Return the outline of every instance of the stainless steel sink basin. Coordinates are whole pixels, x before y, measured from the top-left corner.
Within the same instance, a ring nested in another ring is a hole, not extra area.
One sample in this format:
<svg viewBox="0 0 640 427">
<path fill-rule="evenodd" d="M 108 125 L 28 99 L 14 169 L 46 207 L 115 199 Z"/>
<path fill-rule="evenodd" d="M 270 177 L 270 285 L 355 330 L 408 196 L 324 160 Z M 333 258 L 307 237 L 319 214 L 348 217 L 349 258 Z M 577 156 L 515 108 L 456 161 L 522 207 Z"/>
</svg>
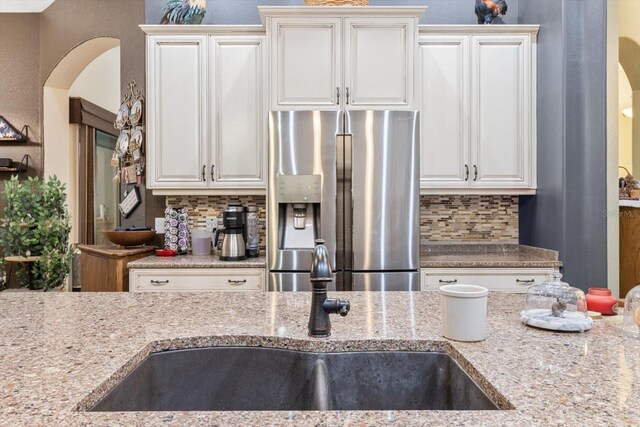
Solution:
<svg viewBox="0 0 640 427">
<path fill-rule="evenodd" d="M 342 410 L 497 410 L 497 406 L 448 354 L 436 352 L 373 351 L 369 352 L 318 353 L 251 347 L 217 347 L 160 352 L 149 356 L 96 404 L 89 411 L 265 411 Z"/>
</svg>

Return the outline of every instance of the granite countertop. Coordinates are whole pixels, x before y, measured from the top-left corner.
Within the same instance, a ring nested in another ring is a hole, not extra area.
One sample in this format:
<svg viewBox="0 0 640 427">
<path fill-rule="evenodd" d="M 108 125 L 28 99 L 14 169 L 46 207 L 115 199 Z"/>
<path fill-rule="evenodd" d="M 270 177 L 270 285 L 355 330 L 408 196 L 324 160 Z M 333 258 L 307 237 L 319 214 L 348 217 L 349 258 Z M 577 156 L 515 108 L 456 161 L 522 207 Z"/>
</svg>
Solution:
<svg viewBox="0 0 640 427">
<path fill-rule="evenodd" d="M 599 425 L 637 426 L 640 414 L 640 339 L 624 337 L 618 317 L 597 320 L 592 330 L 583 334 L 555 333 L 523 326 L 518 319 L 524 296 L 490 293 L 488 339 L 479 343 L 458 343 L 441 338 L 438 294 L 427 292 L 405 292 L 331 294 L 350 299 L 352 308 L 347 318 L 332 317 L 333 335 L 326 339 L 311 339 L 306 335 L 310 298 L 308 293 L 264 294 L 260 293 L 152 294 L 118 293 L 5 293 L 0 294 L 0 316 L 3 326 L 0 330 L 0 425 L 92 425 L 102 426 L 125 425 L 394 425 Z M 88 406 L 149 352 L 177 348 L 207 347 L 212 345 L 259 346 L 322 351 L 373 349 L 445 350 L 466 367 L 473 365 L 472 375 L 481 386 L 501 396 L 503 404 L 516 409 L 494 411 L 214 412 L 128 412 L 94 413 L 77 410 Z"/>
<path fill-rule="evenodd" d="M 262 256 L 241 261 L 221 261 L 218 256 L 179 255 L 172 257 L 161 257 L 154 255 L 134 261 L 127 264 L 129 269 L 151 269 L 174 268 L 266 268 L 266 258 Z"/>
<path fill-rule="evenodd" d="M 546 249 L 516 244 L 433 244 L 421 246 L 421 257 L 420 262 L 421 268 L 560 268 L 562 264 L 558 257 L 558 252 Z"/>
</svg>

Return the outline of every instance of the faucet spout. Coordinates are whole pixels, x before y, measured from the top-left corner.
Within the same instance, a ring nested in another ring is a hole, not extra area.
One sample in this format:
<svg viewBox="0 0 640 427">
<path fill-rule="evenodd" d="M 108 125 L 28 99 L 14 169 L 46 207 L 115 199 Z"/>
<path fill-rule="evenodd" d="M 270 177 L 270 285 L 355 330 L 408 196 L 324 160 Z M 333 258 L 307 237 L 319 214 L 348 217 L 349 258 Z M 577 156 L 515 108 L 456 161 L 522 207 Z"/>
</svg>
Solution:
<svg viewBox="0 0 640 427">
<path fill-rule="evenodd" d="M 350 301 L 341 299 L 327 299 L 327 286 L 333 279 L 327 248 L 324 245 L 324 240 L 318 239 L 312 255 L 312 262 L 310 280 L 313 288 L 311 309 L 308 326 L 309 330 L 309 335 L 313 337 L 327 337 L 331 335 L 331 326 L 329 314 L 340 314 L 343 318 L 350 312 Z"/>
</svg>

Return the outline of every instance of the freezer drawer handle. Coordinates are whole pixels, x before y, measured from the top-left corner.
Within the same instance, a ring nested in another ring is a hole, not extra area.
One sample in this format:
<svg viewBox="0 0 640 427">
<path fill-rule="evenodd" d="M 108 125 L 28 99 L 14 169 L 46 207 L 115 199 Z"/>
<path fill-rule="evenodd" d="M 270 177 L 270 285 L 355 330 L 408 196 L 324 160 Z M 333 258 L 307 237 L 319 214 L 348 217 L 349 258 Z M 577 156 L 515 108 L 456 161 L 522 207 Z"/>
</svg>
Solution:
<svg viewBox="0 0 640 427">
<path fill-rule="evenodd" d="M 239 285 L 244 284 L 248 281 L 246 279 L 240 280 L 236 280 L 228 279 L 228 283 L 234 286 L 238 286 Z"/>
<path fill-rule="evenodd" d="M 517 283 L 525 285 L 526 284 L 533 284 L 535 281 L 535 279 L 531 279 L 527 280 L 516 279 L 516 281 Z"/>
<path fill-rule="evenodd" d="M 439 283 L 446 284 L 453 284 L 457 283 L 457 279 L 449 280 L 444 280 L 440 279 L 439 282 Z"/>
<path fill-rule="evenodd" d="M 167 280 L 162 281 L 156 280 L 152 280 L 149 282 L 153 285 L 164 285 L 169 283 L 171 281 Z"/>
</svg>

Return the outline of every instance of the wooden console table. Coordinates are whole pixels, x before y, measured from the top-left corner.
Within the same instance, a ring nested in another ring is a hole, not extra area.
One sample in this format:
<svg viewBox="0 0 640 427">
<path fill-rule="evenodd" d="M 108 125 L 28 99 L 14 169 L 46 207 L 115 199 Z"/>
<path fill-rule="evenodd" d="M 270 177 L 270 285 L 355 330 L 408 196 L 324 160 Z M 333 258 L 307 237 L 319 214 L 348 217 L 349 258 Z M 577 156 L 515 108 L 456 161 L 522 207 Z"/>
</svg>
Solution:
<svg viewBox="0 0 640 427">
<path fill-rule="evenodd" d="M 132 261 L 152 255 L 153 255 L 156 248 L 153 246 L 144 246 L 133 248 L 128 248 L 113 246 L 77 245 L 81 252 L 81 292 L 127 292 L 129 289 L 129 270 L 126 265 Z"/>
</svg>

